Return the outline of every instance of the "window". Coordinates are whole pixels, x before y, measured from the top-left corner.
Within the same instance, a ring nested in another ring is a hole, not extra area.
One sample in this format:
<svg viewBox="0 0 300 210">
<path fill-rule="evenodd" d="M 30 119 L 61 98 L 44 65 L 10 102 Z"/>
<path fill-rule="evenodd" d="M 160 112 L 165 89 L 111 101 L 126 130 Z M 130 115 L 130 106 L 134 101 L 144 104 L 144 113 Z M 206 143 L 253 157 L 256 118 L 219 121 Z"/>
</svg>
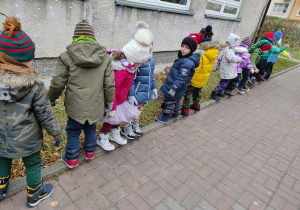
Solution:
<svg viewBox="0 0 300 210">
<path fill-rule="evenodd" d="M 213 16 L 217 16 L 233 18 L 237 18 L 242 1 L 243 0 L 208 0 L 205 14 L 211 15 Z"/>
<path fill-rule="evenodd" d="M 275 3 L 273 7 L 272 13 L 274 13 L 285 14 L 287 11 L 289 4 Z"/>
<path fill-rule="evenodd" d="M 170 8 L 184 10 L 189 10 L 189 8 L 191 0 L 122 0 L 123 2 L 136 3 L 148 6 L 156 6 L 160 8 Z"/>
</svg>

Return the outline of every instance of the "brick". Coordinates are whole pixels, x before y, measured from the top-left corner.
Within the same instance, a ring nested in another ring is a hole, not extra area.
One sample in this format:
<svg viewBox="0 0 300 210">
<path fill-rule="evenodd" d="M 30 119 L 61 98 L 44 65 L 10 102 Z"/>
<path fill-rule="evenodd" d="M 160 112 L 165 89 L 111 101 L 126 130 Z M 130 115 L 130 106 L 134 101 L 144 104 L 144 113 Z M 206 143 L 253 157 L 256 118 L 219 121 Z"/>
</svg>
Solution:
<svg viewBox="0 0 300 210">
<path fill-rule="evenodd" d="M 166 198 L 168 194 L 163 190 L 162 189 L 158 189 L 158 190 L 153 192 L 148 196 L 145 198 L 145 200 L 152 208 L 160 203 L 160 202 Z"/>
<path fill-rule="evenodd" d="M 231 169 L 226 175 L 226 178 L 230 179 L 232 181 L 236 181 L 240 175 L 240 172 L 235 169 Z"/>
<path fill-rule="evenodd" d="M 165 199 L 163 203 L 169 208 L 173 210 L 185 210 L 185 208 L 178 203 L 180 202 L 178 202 L 171 197 L 169 197 Z"/>
<path fill-rule="evenodd" d="M 245 190 L 236 183 L 226 178 L 223 178 L 222 180 L 222 184 L 223 183 L 231 189 L 235 191 L 236 193 L 240 194 Z"/>
<path fill-rule="evenodd" d="M 204 188 L 194 181 L 190 179 L 185 183 L 188 187 L 189 187 L 200 196 L 203 197 L 207 192 L 208 191 L 204 189 Z"/>
<path fill-rule="evenodd" d="M 245 191 L 239 199 L 238 202 L 244 207 L 248 209 L 250 206 L 255 197 L 254 196 L 253 194 L 248 191 Z"/>
<path fill-rule="evenodd" d="M 215 185 L 219 182 L 222 177 L 222 175 L 218 172 L 214 171 L 216 172 L 214 172 L 206 179 L 210 184 L 214 186 Z"/>
<path fill-rule="evenodd" d="M 51 198 L 52 196 L 53 200 L 58 201 L 58 206 L 56 207 L 62 208 L 66 206 L 68 204 L 72 202 L 71 200 L 64 190 L 59 186 L 57 187 L 55 187 L 52 194 L 51 193 Z"/>
<path fill-rule="evenodd" d="M 275 209 L 282 209 L 283 205 L 284 205 L 285 201 L 281 196 L 275 194 L 271 201 L 269 205 Z"/>
<path fill-rule="evenodd" d="M 69 197 L 74 201 L 75 201 L 80 198 L 95 190 L 95 189 L 92 183 L 85 183 L 81 185 L 77 188 L 73 190 L 68 193 Z"/>
<path fill-rule="evenodd" d="M 80 209 L 87 209 L 91 210 L 89 209 L 94 210 L 92 209 L 97 210 L 98 208 L 98 207 L 94 205 L 92 201 L 87 197 L 84 197 L 80 199 L 75 202 L 75 206 L 76 204 L 79 208 Z"/>
<path fill-rule="evenodd" d="M 132 176 L 133 178 L 137 180 L 142 184 L 143 184 L 149 181 L 149 178 L 139 170 L 135 168 L 131 169 L 129 172 Z"/>
<path fill-rule="evenodd" d="M 298 207 L 291 203 L 288 202 L 284 204 L 286 205 L 283 206 L 283 209 L 292 210 L 299 210 L 299 207 L 298 209 L 299 205 Z"/>
<path fill-rule="evenodd" d="M 181 205 L 187 209 L 192 209 L 201 199 L 201 197 L 197 194 L 193 192 L 191 192 L 181 203 Z"/>
<path fill-rule="evenodd" d="M 194 181 L 207 191 L 210 191 L 211 187 L 212 188 L 211 184 L 207 181 L 203 179 L 199 176 L 196 174 L 194 175 L 190 178 Z"/>
<path fill-rule="evenodd" d="M 273 194 L 269 191 L 265 192 L 261 192 L 260 190 L 256 188 L 251 185 L 247 187 L 247 190 L 257 197 L 264 201 L 266 203 L 268 203 L 270 199 L 270 196 Z"/>
<path fill-rule="evenodd" d="M 243 206 L 238 203 L 235 203 L 232 208 L 232 210 L 247 210 L 247 209 L 243 207 Z"/>
<path fill-rule="evenodd" d="M 299 193 L 300 193 L 300 181 L 296 181 L 295 185 L 294 185 L 293 189 Z"/>
<path fill-rule="evenodd" d="M 107 196 L 108 200 L 112 203 L 116 203 L 128 196 L 132 191 L 128 186 L 123 185 L 123 186 Z"/>
<path fill-rule="evenodd" d="M 220 190 L 225 194 L 229 196 L 234 199 L 237 199 L 239 196 L 239 194 L 233 190 L 231 188 L 220 182 L 216 187 Z"/>
<path fill-rule="evenodd" d="M 212 175 L 213 170 L 213 168 L 212 170 L 209 166 L 205 165 L 196 173 L 199 174 L 203 179 L 207 178 L 211 173 Z"/>
<path fill-rule="evenodd" d="M 184 182 L 191 176 L 192 176 L 193 173 L 194 172 L 189 169 L 186 168 L 183 170 L 177 175 L 175 177 L 182 182 Z"/>
<path fill-rule="evenodd" d="M 190 187 L 186 186 L 188 185 L 183 184 L 172 192 L 171 195 L 176 201 L 180 201 L 184 199 L 191 191 Z"/>
<path fill-rule="evenodd" d="M 292 196 L 280 189 L 279 189 L 275 192 L 284 199 L 293 204 L 297 206 L 300 206 L 300 200 Z"/>
<path fill-rule="evenodd" d="M 92 192 L 93 193 L 88 194 L 88 196 L 95 204 L 96 205 L 97 205 L 99 209 L 106 209 L 110 207 L 112 205 L 107 199 L 101 192 L 100 190 L 96 190 Z"/>
<path fill-rule="evenodd" d="M 156 183 L 151 180 L 146 183 L 140 188 L 136 190 L 136 192 L 140 197 L 144 198 L 148 196 L 150 194 L 158 189 L 159 187 Z"/>
<path fill-rule="evenodd" d="M 148 210 L 148 209 L 150 210 L 151 208 L 146 202 L 142 200 L 143 199 L 134 193 L 133 193 L 127 197 L 127 199 L 135 208 L 139 209 Z"/>
<path fill-rule="evenodd" d="M 116 204 L 116 207 L 120 208 L 118 209 L 127 210 L 132 210 L 136 208 L 127 200 L 123 200 Z"/>
<path fill-rule="evenodd" d="M 265 203 L 259 199 L 257 198 L 255 198 L 252 203 L 249 209 L 252 210 L 258 210 L 265 209 L 266 207 L 266 203 Z"/>
<path fill-rule="evenodd" d="M 254 180 L 259 183 L 261 184 L 265 184 L 269 177 L 269 176 L 264 173 L 260 171 L 259 171 L 255 177 Z"/>
<path fill-rule="evenodd" d="M 122 187 L 123 185 L 122 181 L 120 179 L 116 179 L 112 181 L 99 188 L 99 190 L 103 193 L 101 194 L 107 195 L 118 189 Z"/>
<path fill-rule="evenodd" d="M 275 191 L 277 188 L 279 184 L 280 183 L 276 180 L 272 178 L 269 178 L 265 185 L 265 187 L 274 192 L 275 192 Z"/>
<path fill-rule="evenodd" d="M 206 200 L 210 203 L 215 204 L 223 195 L 223 193 L 219 190 L 216 188 L 215 188 L 211 190 L 205 197 Z"/>
<path fill-rule="evenodd" d="M 220 200 L 216 206 L 218 209 L 231 209 L 229 208 L 233 205 L 234 201 L 232 198 L 227 195 L 224 195 Z"/>
<path fill-rule="evenodd" d="M 138 179 L 133 178 L 131 175 L 132 174 L 126 173 L 121 176 L 120 177 L 120 178 L 124 184 L 125 183 L 128 186 L 133 190 L 135 190 L 139 188 L 141 186 L 143 186 L 139 183 Z"/>
<path fill-rule="evenodd" d="M 175 189 L 172 185 L 168 183 L 165 179 L 161 178 L 161 176 L 158 176 L 152 180 L 161 188 L 169 194 Z"/>
</svg>

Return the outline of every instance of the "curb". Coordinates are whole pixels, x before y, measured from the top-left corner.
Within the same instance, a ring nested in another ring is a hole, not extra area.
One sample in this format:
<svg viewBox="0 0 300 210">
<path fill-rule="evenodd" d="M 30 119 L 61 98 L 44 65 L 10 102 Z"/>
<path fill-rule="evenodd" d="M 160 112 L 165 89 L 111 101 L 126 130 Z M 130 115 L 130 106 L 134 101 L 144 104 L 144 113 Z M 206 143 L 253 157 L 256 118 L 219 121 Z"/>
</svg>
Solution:
<svg viewBox="0 0 300 210">
<path fill-rule="evenodd" d="M 69 169 L 64 163 L 60 161 L 60 162 L 54 164 L 50 166 L 43 168 L 42 167 L 41 174 L 42 172 L 42 177 L 46 180 L 52 177 L 57 173 L 69 170 Z M 26 176 L 25 176 L 12 181 L 10 184 L 9 189 L 7 193 L 7 197 L 16 193 L 22 190 L 25 190 L 27 186 L 26 181 Z M 147 134 L 157 130 L 158 129 L 166 126 L 171 124 L 175 122 L 175 120 L 171 119 L 169 123 L 165 124 L 158 122 L 153 123 L 141 129 L 145 135 L 146 134 Z M 270 79 L 278 76 L 296 68 L 300 67 L 300 63 L 296 65 L 291 67 L 270 76 Z M 204 109 L 209 107 L 216 103 L 219 103 L 212 99 L 201 104 L 201 109 Z M 109 152 L 104 151 L 104 150 L 97 146 L 95 152 L 95 158 Z M 81 153 L 78 160 L 78 164 L 80 165 L 87 162 L 84 157 L 84 153 Z M 190 110 L 190 116 L 196 113 L 194 110 Z M 120 145 L 113 143 L 117 149 Z M 183 118 L 185 118 L 181 115 L 179 115 L 179 120 Z M 229 98 L 227 95 L 225 98 Z"/>
</svg>

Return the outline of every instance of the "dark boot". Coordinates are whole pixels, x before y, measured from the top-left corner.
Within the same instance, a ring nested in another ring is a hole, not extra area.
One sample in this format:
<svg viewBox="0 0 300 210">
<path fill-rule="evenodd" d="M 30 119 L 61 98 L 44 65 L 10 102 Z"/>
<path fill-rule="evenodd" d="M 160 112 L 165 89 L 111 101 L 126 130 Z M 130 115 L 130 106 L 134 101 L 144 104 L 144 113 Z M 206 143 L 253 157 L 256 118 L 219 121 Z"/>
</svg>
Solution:
<svg viewBox="0 0 300 210">
<path fill-rule="evenodd" d="M 219 93 L 214 90 L 213 90 L 210 96 L 210 98 L 216 101 L 219 101 L 223 98 L 218 95 Z"/>
<path fill-rule="evenodd" d="M 224 94 L 221 92 L 217 92 L 217 96 L 222 97 L 220 98 L 225 98 L 226 94 Z"/>
<path fill-rule="evenodd" d="M 34 189 L 27 187 L 27 193 L 28 193 L 26 205 L 27 207 L 32 208 L 38 205 L 41 201 L 46 199 L 50 196 L 53 191 L 53 186 L 52 184 L 48 184 L 44 185 L 42 180 L 39 186 L 35 189 Z"/>
<path fill-rule="evenodd" d="M 187 109 L 183 107 L 182 106 L 181 113 L 180 114 L 184 116 L 188 116 L 190 111 L 188 110 L 190 109 Z"/>
<path fill-rule="evenodd" d="M 228 89 L 226 91 L 225 89 L 225 94 L 229 96 L 234 96 L 233 91 Z"/>
<path fill-rule="evenodd" d="M 200 111 L 201 105 L 199 104 L 192 104 L 190 107 L 190 109 L 192 109 L 196 111 Z"/>
<path fill-rule="evenodd" d="M 10 176 L 5 177 L 1 178 L 0 179 L 0 201 L 6 198 L 6 194 L 9 184 L 9 180 Z"/>
</svg>

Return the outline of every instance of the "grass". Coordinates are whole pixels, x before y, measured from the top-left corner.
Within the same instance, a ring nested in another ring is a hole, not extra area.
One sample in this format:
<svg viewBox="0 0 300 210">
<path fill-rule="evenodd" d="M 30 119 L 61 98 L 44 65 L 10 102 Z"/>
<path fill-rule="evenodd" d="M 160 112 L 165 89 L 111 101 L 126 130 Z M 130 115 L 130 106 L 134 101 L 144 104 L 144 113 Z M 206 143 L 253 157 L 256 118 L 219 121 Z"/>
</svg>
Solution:
<svg viewBox="0 0 300 210">
<path fill-rule="evenodd" d="M 159 73 L 161 74 L 155 75 L 158 86 L 157 88 L 158 90 L 159 96 L 157 100 L 153 100 L 148 104 L 144 108 L 140 116 L 140 122 L 141 128 L 151 124 L 155 122 L 155 116 L 162 114 L 160 106 L 162 102 L 164 96 L 159 90 L 159 89 L 165 81 L 166 75 L 165 73 Z M 43 149 L 41 153 L 42 160 L 42 167 L 46 167 L 55 163 L 59 161 L 61 154 L 64 149 L 66 145 L 66 141 L 67 137 L 65 128 L 61 133 L 63 139 L 61 144 L 59 148 L 54 148 L 54 141 L 53 137 L 49 135 L 44 131 L 44 145 Z M 209 97 L 212 91 L 217 85 L 220 79 L 219 72 L 212 72 L 208 81 L 202 91 L 202 98 L 201 102 L 204 102 L 210 100 Z M 63 128 L 67 127 L 66 126 L 67 120 L 67 116 L 65 112 L 64 101 L 64 95 L 63 93 L 56 102 L 56 106 L 54 108 L 54 112 L 58 120 Z M 15 159 L 13 162 L 11 177 L 13 179 L 20 177 L 25 176 L 25 170 L 21 159 Z M 279 58 L 274 66 L 273 70 L 273 74 L 295 65 L 298 64 L 292 61 Z M 80 137 L 81 153 L 82 151 L 82 145 L 84 140 L 84 136 L 82 133 Z M 98 130 L 101 128 L 102 124 L 100 121 L 97 125 Z"/>
<path fill-rule="evenodd" d="M 293 54 L 293 58 L 299 60 L 300 60 L 300 50 L 292 49 L 288 49 L 285 51 L 292 53 Z"/>
</svg>

